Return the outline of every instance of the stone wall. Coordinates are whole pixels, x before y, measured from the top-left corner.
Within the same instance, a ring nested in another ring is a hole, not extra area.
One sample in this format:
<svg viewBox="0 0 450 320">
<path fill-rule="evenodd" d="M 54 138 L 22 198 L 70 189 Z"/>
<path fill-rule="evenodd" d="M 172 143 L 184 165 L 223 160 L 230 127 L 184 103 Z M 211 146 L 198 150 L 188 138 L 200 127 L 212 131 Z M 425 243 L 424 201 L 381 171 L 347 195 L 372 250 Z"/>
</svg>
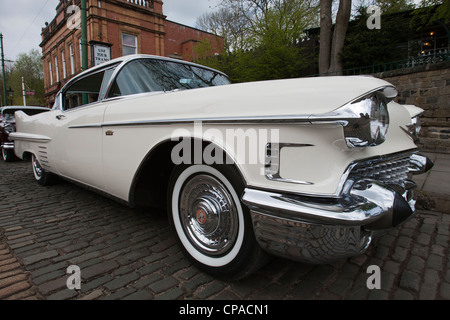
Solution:
<svg viewBox="0 0 450 320">
<path fill-rule="evenodd" d="M 402 104 L 412 104 L 424 109 L 425 111 L 422 118 L 422 130 L 420 136 L 420 141 L 418 144 L 422 151 L 426 151 L 446 153 L 450 153 L 450 61 L 421 66 L 413 68 L 396 70 L 375 74 L 374 76 L 388 81 L 397 87 L 399 94 L 396 101 Z"/>
</svg>

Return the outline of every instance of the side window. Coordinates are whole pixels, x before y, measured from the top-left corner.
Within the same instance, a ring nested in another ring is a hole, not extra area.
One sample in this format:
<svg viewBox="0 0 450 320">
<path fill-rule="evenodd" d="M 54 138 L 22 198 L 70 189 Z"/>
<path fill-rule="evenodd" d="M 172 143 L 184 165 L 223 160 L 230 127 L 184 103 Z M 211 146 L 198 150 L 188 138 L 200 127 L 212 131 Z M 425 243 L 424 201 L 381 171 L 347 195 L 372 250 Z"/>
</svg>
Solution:
<svg viewBox="0 0 450 320">
<path fill-rule="evenodd" d="M 182 63 L 160 60 L 143 59 L 130 62 L 122 69 L 116 78 L 110 91 L 108 97 L 114 97 L 149 92 L 163 91 L 182 90 L 229 84 L 229 79 L 225 76 L 207 69 L 197 67 Z"/>
<path fill-rule="evenodd" d="M 63 110 L 67 110 L 71 109 L 88 104 L 98 101 L 99 95 L 101 89 L 103 78 L 105 71 L 102 71 L 88 76 L 81 79 L 72 84 L 63 94 Z"/>
</svg>

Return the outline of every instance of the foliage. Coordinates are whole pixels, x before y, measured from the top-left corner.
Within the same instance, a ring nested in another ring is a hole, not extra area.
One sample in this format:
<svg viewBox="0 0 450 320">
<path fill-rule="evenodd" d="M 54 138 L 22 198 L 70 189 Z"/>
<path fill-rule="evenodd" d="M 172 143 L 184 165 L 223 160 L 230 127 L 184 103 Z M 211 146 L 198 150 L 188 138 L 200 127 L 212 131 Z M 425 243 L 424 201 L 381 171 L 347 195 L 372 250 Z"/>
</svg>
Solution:
<svg viewBox="0 0 450 320">
<path fill-rule="evenodd" d="M 361 7 L 354 21 L 350 24 L 346 39 L 344 48 L 342 52 L 343 68 L 346 69 L 375 65 L 407 58 L 407 50 L 398 48 L 398 46 L 404 43 L 412 31 L 409 27 L 409 13 L 400 13 L 382 16 L 382 22 L 381 29 L 368 29 L 366 23 L 369 17 L 365 8 Z"/>
<path fill-rule="evenodd" d="M 411 26 L 417 30 L 419 30 L 432 24 L 437 22 L 447 26 L 450 22 L 450 1 L 434 0 L 422 0 L 418 9 L 414 12 L 412 21 L 411 22 Z M 449 32 L 448 29 L 447 27 L 447 32 Z"/>
<path fill-rule="evenodd" d="M 33 91 L 35 95 L 28 95 L 26 98 L 27 105 L 43 106 L 45 105 L 44 92 L 43 70 L 42 57 L 39 51 L 33 48 L 29 53 L 23 53 L 18 55 L 14 63 L 5 76 L 6 77 L 7 89 L 11 88 L 14 92 L 14 97 L 12 101 L 12 105 L 23 105 L 22 86 L 22 77 L 24 77 L 25 87 L 26 91 Z M 11 104 L 11 102 L 8 97 L 8 104 Z"/>
<path fill-rule="evenodd" d="M 201 16 L 197 21 L 197 27 L 204 30 L 215 33 L 223 37 L 225 41 L 225 54 L 219 57 L 209 58 L 207 54 L 209 46 L 205 41 L 196 48 L 196 54 L 200 57 L 198 62 L 214 67 L 225 72 L 236 82 L 298 77 L 301 69 L 307 65 L 308 61 L 300 48 L 298 44 L 304 30 L 314 25 L 317 21 L 318 14 L 317 7 L 317 1 L 283 0 L 222 0 L 220 9 L 210 14 Z"/>
<path fill-rule="evenodd" d="M 375 4 L 380 7 L 383 14 L 387 14 L 399 12 L 406 11 L 414 9 L 415 6 L 414 1 L 410 0 L 376 0 Z"/>
</svg>

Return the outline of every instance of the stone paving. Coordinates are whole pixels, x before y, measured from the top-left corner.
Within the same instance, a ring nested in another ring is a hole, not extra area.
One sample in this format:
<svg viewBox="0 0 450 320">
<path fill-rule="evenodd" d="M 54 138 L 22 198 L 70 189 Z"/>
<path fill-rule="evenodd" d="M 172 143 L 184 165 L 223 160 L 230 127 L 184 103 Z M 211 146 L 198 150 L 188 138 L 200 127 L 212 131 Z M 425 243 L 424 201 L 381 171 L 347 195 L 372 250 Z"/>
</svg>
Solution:
<svg viewBox="0 0 450 320">
<path fill-rule="evenodd" d="M 153 210 L 147 212 L 128 208 L 102 196 L 64 181 L 52 187 L 41 187 L 33 179 L 29 162 L 17 162 L 10 163 L 0 162 L 0 299 L 41 299 L 50 300 L 73 299 L 87 300 L 104 299 L 163 300 L 186 299 L 213 300 L 226 299 L 237 300 L 326 299 L 330 300 L 351 299 L 361 300 L 410 299 L 450 300 L 450 260 L 449 256 L 450 224 L 450 215 L 431 211 L 421 211 L 404 225 L 383 236 L 378 243 L 361 256 L 327 265 L 308 265 L 275 258 L 258 272 L 246 279 L 231 283 L 217 280 L 199 271 L 188 262 L 179 250 L 164 213 Z M 70 290 L 67 286 L 67 267 L 77 265 L 81 271 L 81 290 Z M 372 274 L 367 272 L 370 265 L 380 266 L 381 289 L 369 289 L 367 283 Z"/>
</svg>

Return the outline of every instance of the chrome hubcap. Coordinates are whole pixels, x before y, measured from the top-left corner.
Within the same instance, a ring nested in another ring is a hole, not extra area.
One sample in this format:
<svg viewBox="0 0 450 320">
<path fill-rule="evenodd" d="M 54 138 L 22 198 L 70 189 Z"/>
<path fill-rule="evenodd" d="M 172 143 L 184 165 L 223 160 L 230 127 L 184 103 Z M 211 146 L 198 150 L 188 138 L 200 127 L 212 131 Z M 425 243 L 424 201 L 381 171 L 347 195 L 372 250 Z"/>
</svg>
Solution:
<svg viewBox="0 0 450 320">
<path fill-rule="evenodd" d="M 231 195 L 225 186 L 218 180 L 212 176 L 204 174 L 200 174 L 192 177 L 185 183 L 180 196 L 179 208 L 180 218 L 184 232 L 191 243 L 196 249 L 204 254 L 212 256 L 219 256 L 228 252 L 233 246 L 237 238 L 238 227 L 238 215 L 236 206 Z"/>
<path fill-rule="evenodd" d="M 33 160 L 32 161 L 33 165 L 33 169 L 36 176 L 39 178 L 42 176 L 43 170 L 36 158 L 37 157 L 33 156 Z"/>
</svg>

